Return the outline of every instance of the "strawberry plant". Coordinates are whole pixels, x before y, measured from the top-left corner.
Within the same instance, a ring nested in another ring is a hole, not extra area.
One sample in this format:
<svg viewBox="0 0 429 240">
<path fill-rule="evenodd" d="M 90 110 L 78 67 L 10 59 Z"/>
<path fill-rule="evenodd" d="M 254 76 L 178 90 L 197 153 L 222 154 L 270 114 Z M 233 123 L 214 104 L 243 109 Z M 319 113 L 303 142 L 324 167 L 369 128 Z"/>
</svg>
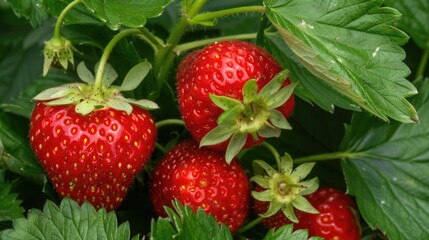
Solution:
<svg viewBox="0 0 429 240">
<path fill-rule="evenodd" d="M 429 2 L 425 0 L 244 0 L 240 1 L 174 0 L 119 1 L 107 0 L 7 0 L 0 3 L 0 157 L 0 239 L 291 239 L 361 239 L 424 240 L 429 238 L 429 185 L 425 174 L 429 171 L 429 110 L 428 60 L 429 56 Z"/>
</svg>

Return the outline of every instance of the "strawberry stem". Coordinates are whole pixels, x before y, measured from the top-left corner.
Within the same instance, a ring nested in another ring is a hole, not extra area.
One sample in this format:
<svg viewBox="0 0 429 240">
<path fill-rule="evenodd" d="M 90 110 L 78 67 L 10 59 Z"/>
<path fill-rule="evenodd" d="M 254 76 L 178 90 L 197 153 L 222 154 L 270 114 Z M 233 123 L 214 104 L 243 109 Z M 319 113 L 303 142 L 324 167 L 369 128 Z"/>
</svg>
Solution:
<svg viewBox="0 0 429 240">
<path fill-rule="evenodd" d="M 349 158 L 353 158 L 359 155 L 362 155 L 362 153 L 339 152 L 338 152 L 333 152 L 335 153 L 328 153 L 313 155 L 294 159 L 294 165 L 298 165 L 309 162 L 318 162 L 323 161 L 340 159 Z"/>
<path fill-rule="evenodd" d="M 419 79 L 423 77 L 424 73 L 425 72 L 429 57 L 429 43 L 428 41 L 427 47 L 421 59 L 416 75 L 416 79 Z"/>
<path fill-rule="evenodd" d="M 82 0 L 74 0 L 65 7 L 60 14 L 56 22 L 55 27 L 54 34 L 53 38 L 61 38 L 60 30 L 64 20 L 64 18 L 67 12 L 73 8 L 73 7 L 82 2 L 84 1 Z"/>
<path fill-rule="evenodd" d="M 228 40 L 240 40 L 255 39 L 257 35 L 257 33 L 250 33 L 248 34 L 242 34 L 226 36 L 222 37 L 200 40 L 195 41 L 177 45 L 174 50 L 175 52 L 180 53 L 180 52 L 189 50 L 205 46 L 212 43 Z"/>
<path fill-rule="evenodd" d="M 260 5 L 256 6 L 248 6 L 233 8 L 218 11 L 199 14 L 192 18 L 193 23 L 194 22 L 202 22 L 230 15 L 241 13 L 261 12 L 262 13 L 266 11 L 266 8 L 263 6 L 258 6 Z"/>
<path fill-rule="evenodd" d="M 120 32 L 111 40 L 105 48 L 100 60 L 98 68 L 96 73 L 94 86 L 92 96 L 93 99 L 101 101 L 104 99 L 102 90 L 103 86 L 102 80 L 105 69 L 106 64 L 111 52 L 116 44 L 123 38 L 129 35 L 142 33 L 141 32 L 141 31 L 137 29 L 128 29 Z"/>
<path fill-rule="evenodd" d="M 154 65 L 154 69 L 156 76 L 158 86 L 162 86 L 162 83 L 165 79 L 168 74 L 168 72 L 172 65 L 175 56 L 173 50 L 176 46 L 180 40 L 189 24 L 189 20 L 197 14 L 205 4 L 206 4 L 207 0 L 197 0 L 187 9 L 183 9 L 184 14 L 183 15 L 171 33 L 165 45 L 165 47 L 161 48 L 155 60 Z"/>
<path fill-rule="evenodd" d="M 240 228 L 237 232 L 239 234 L 243 233 L 247 231 L 255 226 L 261 222 L 264 218 L 260 216 L 259 217 L 253 220 L 244 226 Z"/>
<path fill-rule="evenodd" d="M 172 125 L 176 125 L 185 126 L 185 124 L 183 120 L 179 119 L 167 119 L 159 121 L 155 124 L 155 125 L 157 129 L 158 129 L 165 126 Z"/>
<path fill-rule="evenodd" d="M 278 167 L 280 167 L 281 163 L 280 164 L 281 160 L 280 162 L 280 156 L 278 152 L 272 145 L 265 141 L 262 144 L 265 148 L 271 152 L 275 159 Z"/>
</svg>

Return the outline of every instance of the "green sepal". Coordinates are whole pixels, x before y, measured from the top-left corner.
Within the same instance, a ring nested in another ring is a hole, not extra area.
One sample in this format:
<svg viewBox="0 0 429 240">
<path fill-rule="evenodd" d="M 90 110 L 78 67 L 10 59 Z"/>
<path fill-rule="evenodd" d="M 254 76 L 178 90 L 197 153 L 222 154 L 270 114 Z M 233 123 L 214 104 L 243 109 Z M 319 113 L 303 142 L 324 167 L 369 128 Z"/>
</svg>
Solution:
<svg viewBox="0 0 429 240">
<path fill-rule="evenodd" d="M 76 105 L 75 109 L 76 113 L 78 113 L 84 116 L 88 115 L 91 112 L 95 110 L 98 104 L 98 101 L 91 99 L 86 99 Z"/>
<path fill-rule="evenodd" d="M 298 223 L 299 221 L 296 216 L 292 205 L 290 204 L 286 204 L 288 205 L 284 205 L 281 209 L 284 215 L 290 220 L 295 223 Z"/>
<path fill-rule="evenodd" d="M 240 105 L 235 106 L 235 107 L 225 111 L 225 112 L 221 114 L 217 120 L 217 122 L 218 126 L 225 127 L 231 127 L 236 126 L 236 123 L 238 118 L 241 114 L 243 110 L 244 106 Z"/>
<path fill-rule="evenodd" d="M 156 103 L 152 101 L 147 99 L 143 99 L 137 100 L 133 99 L 123 98 L 123 101 L 125 101 L 131 104 L 146 110 L 152 110 L 159 109 L 159 105 Z"/>
<path fill-rule="evenodd" d="M 33 100 L 38 101 L 44 101 L 56 99 L 64 97 L 70 94 L 70 93 L 74 93 L 79 91 L 78 84 L 73 83 L 75 84 L 69 84 L 51 88 L 45 90 L 36 95 L 33 99 Z"/>
<path fill-rule="evenodd" d="M 234 131 L 233 129 L 229 129 L 224 127 L 219 126 L 217 127 L 216 127 L 210 131 L 201 139 L 200 143 L 200 147 L 205 146 L 214 145 L 218 144 L 227 140 L 233 135 Z"/>
<path fill-rule="evenodd" d="M 106 103 L 109 107 L 117 110 L 126 112 L 128 116 L 129 115 L 131 114 L 133 109 L 132 105 L 122 99 L 114 98 L 109 98 L 111 99 L 107 99 Z"/>
<path fill-rule="evenodd" d="M 290 176 L 293 170 L 293 160 L 291 156 L 287 153 L 285 153 L 285 155 L 280 158 L 280 165 L 278 166 L 280 173 Z"/>
<path fill-rule="evenodd" d="M 68 69 L 68 61 L 74 66 L 73 51 L 74 49 L 71 43 L 68 39 L 61 37 L 54 37 L 45 43 L 45 46 L 43 51 L 44 57 L 43 72 L 43 76 L 46 76 L 53 63 L 59 63 L 63 69 Z"/>
<path fill-rule="evenodd" d="M 294 91 L 294 90 L 298 83 L 293 83 L 286 86 L 275 93 L 268 99 L 264 102 L 266 103 L 268 108 L 272 109 L 277 108 L 283 105 L 292 95 Z"/>
<path fill-rule="evenodd" d="M 289 70 L 285 69 L 275 75 L 270 81 L 270 82 L 265 85 L 259 92 L 257 96 L 265 101 L 270 98 L 272 97 L 272 95 L 279 91 L 282 86 L 286 80 L 289 73 Z"/>
<path fill-rule="evenodd" d="M 319 187 L 319 179 L 316 177 L 314 177 L 314 178 L 300 183 L 304 189 L 304 190 L 301 191 L 301 195 L 308 195 L 316 191 Z"/>
<path fill-rule="evenodd" d="M 259 136 L 265 138 L 280 137 L 281 133 L 281 129 L 279 128 L 274 128 L 270 126 L 263 126 L 257 133 Z"/>
<path fill-rule="evenodd" d="M 89 84 L 90 85 L 94 84 L 95 80 L 94 76 L 91 71 L 87 68 L 84 62 L 83 61 L 79 63 L 77 67 L 77 73 L 80 79 L 85 82 Z"/>
<path fill-rule="evenodd" d="M 57 106 L 73 104 L 77 104 L 80 100 L 80 99 L 78 96 L 78 94 L 72 93 L 68 95 L 61 98 L 60 98 L 46 102 L 45 101 L 45 105 L 50 106 Z"/>
<path fill-rule="evenodd" d="M 251 183 L 252 182 L 254 182 L 260 186 L 266 189 L 270 187 L 269 182 L 267 178 L 259 175 L 257 175 L 250 178 Z"/>
<path fill-rule="evenodd" d="M 121 86 L 119 88 L 120 91 L 131 91 L 138 87 L 138 86 L 144 79 L 147 75 L 151 69 L 151 67 L 152 67 L 150 63 L 146 61 L 139 63 L 130 69 L 126 75 Z"/>
<path fill-rule="evenodd" d="M 297 196 L 295 200 L 293 201 L 292 202 L 293 207 L 303 212 L 315 214 L 319 214 L 319 211 L 313 207 L 309 201 L 305 198 L 302 196 Z"/>
<path fill-rule="evenodd" d="M 104 87 L 110 87 L 113 82 L 118 78 L 118 75 L 115 69 L 108 63 L 107 64 L 106 62 L 104 71 L 102 75 L 102 82 Z M 94 72 L 96 72 L 98 71 L 99 63 L 97 63 L 94 68 Z"/>
<path fill-rule="evenodd" d="M 276 200 L 274 200 L 270 202 L 268 209 L 265 213 L 261 214 L 258 214 L 262 217 L 267 218 L 272 216 L 277 213 L 280 209 L 284 208 L 285 205 L 282 203 Z M 287 204 L 286 206 L 288 206 Z"/>
<path fill-rule="evenodd" d="M 269 177 L 273 177 L 277 172 L 277 171 L 264 161 L 260 160 L 254 160 L 253 164 L 256 165 L 257 165 L 263 169 L 264 169 L 266 173 L 267 173 Z"/>
<path fill-rule="evenodd" d="M 244 109 L 244 107 L 242 103 L 238 100 L 229 97 L 223 96 L 218 96 L 214 94 L 209 94 L 209 97 L 215 105 L 219 107 L 223 110 L 226 111 L 237 107 L 240 109 Z"/>
<path fill-rule="evenodd" d="M 247 81 L 243 87 L 242 92 L 243 97 L 243 101 L 245 105 L 250 103 L 256 100 L 258 86 L 255 79 L 251 79 Z"/>
<path fill-rule="evenodd" d="M 237 131 L 236 130 L 232 136 L 226 150 L 225 157 L 226 160 L 228 164 L 233 160 L 233 159 L 243 148 L 247 140 L 247 134 L 241 133 Z"/>
<path fill-rule="evenodd" d="M 256 200 L 261 201 L 272 201 L 274 198 L 274 196 L 271 190 L 269 189 L 267 190 L 262 191 L 256 192 L 258 191 L 252 191 L 251 194 Z"/>
<path fill-rule="evenodd" d="M 291 178 L 292 178 L 297 182 L 299 182 L 307 176 L 311 171 L 315 165 L 315 162 L 310 162 L 312 163 L 306 163 L 302 164 L 295 168 L 291 174 Z"/>
<path fill-rule="evenodd" d="M 291 126 L 284 115 L 278 110 L 276 109 L 272 109 L 270 112 L 269 120 L 273 126 L 278 127 L 276 128 L 290 130 L 293 128 Z"/>
</svg>

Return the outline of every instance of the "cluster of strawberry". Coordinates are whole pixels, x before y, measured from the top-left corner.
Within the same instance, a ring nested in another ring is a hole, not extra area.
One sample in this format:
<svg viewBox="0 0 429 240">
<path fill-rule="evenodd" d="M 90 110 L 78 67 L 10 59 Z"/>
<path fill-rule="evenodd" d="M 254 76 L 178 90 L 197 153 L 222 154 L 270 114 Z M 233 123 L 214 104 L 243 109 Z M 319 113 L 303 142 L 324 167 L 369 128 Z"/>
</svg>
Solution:
<svg viewBox="0 0 429 240">
<path fill-rule="evenodd" d="M 291 115 L 294 105 L 293 90 L 296 85 L 287 78 L 287 74 L 267 51 L 250 43 L 238 41 L 226 41 L 210 45 L 183 58 L 178 68 L 177 81 L 179 108 L 186 126 L 193 138 L 181 141 L 165 155 L 153 172 L 150 183 L 151 199 L 156 213 L 165 217 L 164 206 L 171 206 L 173 200 L 177 199 L 195 210 L 199 208 L 214 216 L 217 221 L 226 224 L 233 233 L 246 221 L 250 206 L 251 184 L 245 171 L 236 157 L 240 150 L 262 143 L 265 138 L 278 137 L 282 129 L 291 129 L 287 119 Z M 80 203 L 88 201 L 98 208 L 114 209 L 121 204 L 134 178 L 151 156 L 155 146 L 157 133 L 154 120 L 146 109 L 136 107 L 122 112 L 126 101 L 114 89 L 107 86 L 86 88 L 81 85 L 72 85 L 45 92 L 35 99 L 38 101 L 32 114 L 30 136 L 31 144 L 40 162 L 60 196 L 69 196 Z M 294 227 L 309 229 L 310 236 L 322 236 L 328 239 L 359 239 L 359 228 L 351 209 L 355 206 L 350 197 L 333 190 L 318 190 L 317 179 L 301 181 L 309 172 L 314 164 L 304 164 L 292 171 L 293 163 L 290 158 L 284 157 L 278 173 L 262 161 L 256 164 L 267 172 L 269 176 L 256 176 L 250 179 L 256 183 L 254 207 L 255 212 L 266 218 L 262 222 L 270 228 L 293 222 L 299 223 Z"/>
</svg>

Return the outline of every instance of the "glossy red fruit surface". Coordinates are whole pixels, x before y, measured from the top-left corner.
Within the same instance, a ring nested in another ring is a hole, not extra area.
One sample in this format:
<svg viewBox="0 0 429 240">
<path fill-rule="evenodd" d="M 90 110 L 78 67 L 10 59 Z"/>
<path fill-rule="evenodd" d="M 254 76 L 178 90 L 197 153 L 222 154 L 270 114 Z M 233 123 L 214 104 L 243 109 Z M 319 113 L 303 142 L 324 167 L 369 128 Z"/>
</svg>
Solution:
<svg viewBox="0 0 429 240">
<path fill-rule="evenodd" d="M 308 229 L 310 238 L 312 236 L 320 236 L 327 240 L 360 240 L 360 229 L 357 216 L 356 205 L 354 201 L 351 197 L 336 189 L 332 188 L 319 188 L 317 191 L 307 196 L 307 199 L 321 214 L 312 214 L 294 210 L 300 222 L 294 225 L 294 230 L 303 229 Z M 269 228 L 278 228 L 286 224 L 292 224 L 281 211 L 271 217 L 264 219 L 263 224 Z M 268 207 L 268 202 L 254 201 L 253 207 L 256 213 L 264 213 Z M 263 187 L 257 186 L 254 191 L 262 191 Z"/>
<path fill-rule="evenodd" d="M 97 208 L 106 207 L 109 211 L 120 205 L 127 192 L 128 188 L 136 175 L 142 168 L 150 156 L 155 146 L 156 130 L 153 118 L 147 111 L 136 107 L 129 116 L 124 112 L 111 109 L 105 109 L 97 110 L 85 116 L 76 113 L 73 105 L 63 106 L 47 106 L 42 102 L 37 102 L 31 118 L 30 135 L 31 145 L 37 157 L 55 188 L 61 197 L 69 196 L 76 201 L 81 203 L 87 200 Z"/>
<path fill-rule="evenodd" d="M 242 89 L 245 83 L 251 79 L 256 79 L 259 89 L 266 85 L 282 68 L 272 56 L 265 50 L 251 43 L 239 41 L 224 41 L 207 46 L 201 50 L 191 53 L 184 57 L 179 65 L 177 75 L 177 82 L 178 98 L 180 110 L 186 125 L 190 132 L 198 142 L 211 130 L 217 126 L 217 119 L 224 111 L 216 106 L 209 97 L 209 94 L 221 95 L 240 100 L 242 100 Z M 290 116 L 295 105 L 293 95 L 287 102 L 277 109 L 286 117 Z M 262 138 L 255 142 L 249 137 L 245 147 L 249 147 L 261 142 Z M 227 142 L 212 146 L 218 149 L 225 150 Z M 284 85 L 291 84 L 288 79 Z"/>
<path fill-rule="evenodd" d="M 250 186 L 245 171 L 235 159 L 229 164 L 226 163 L 222 154 L 205 147 L 199 148 L 198 143 L 193 140 L 184 140 L 170 150 L 155 169 L 152 176 L 151 183 L 151 199 L 155 212 L 159 215 L 165 217 L 166 213 L 163 206 L 171 206 L 172 200 L 177 199 L 183 204 L 189 205 L 195 211 L 200 207 L 207 213 L 213 215 L 218 222 L 223 223 L 228 226 L 231 231 L 235 232 L 244 221 L 248 213 L 250 193 Z"/>
</svg>

